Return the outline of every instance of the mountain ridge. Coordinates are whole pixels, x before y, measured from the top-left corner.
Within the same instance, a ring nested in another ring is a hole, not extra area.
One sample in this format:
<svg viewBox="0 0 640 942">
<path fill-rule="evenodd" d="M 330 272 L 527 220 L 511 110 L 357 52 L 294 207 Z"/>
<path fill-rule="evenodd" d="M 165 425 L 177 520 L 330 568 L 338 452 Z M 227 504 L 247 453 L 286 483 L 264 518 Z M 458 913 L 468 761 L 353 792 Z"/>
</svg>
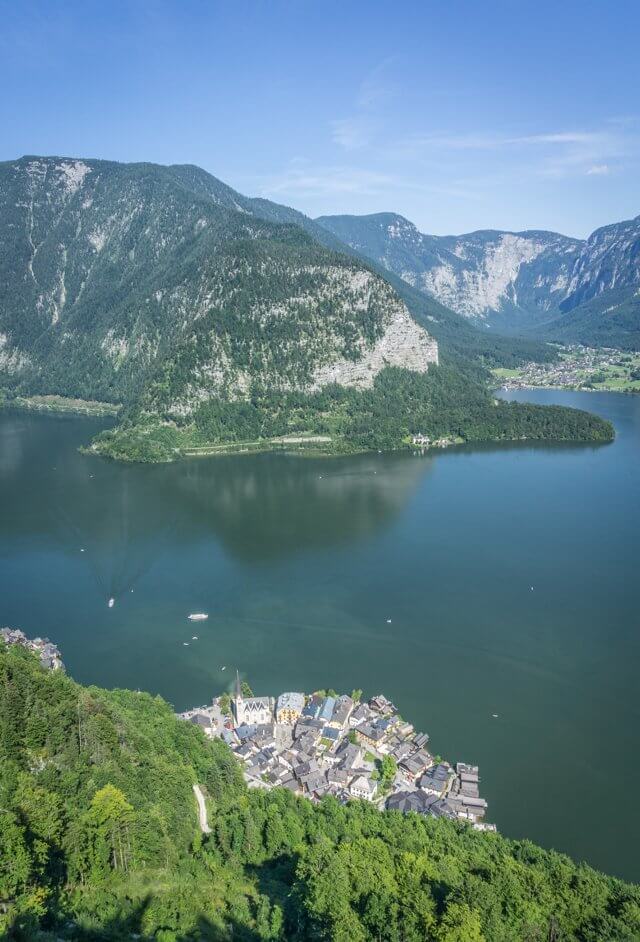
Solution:
<svg viewBox="0 0 640 942">
<path fill-rule="evenodd" d="M 557 337 L 562 334 L 562 315 L 611 291 L 640 286 L 640 216 L 599 228 L 584 241 L 547 230 L 531 229 L 518 231 L 482 229 L 456 236 L 433 236 L 420 232 L 414 224 L 399 214 L 381 213 L 364 216 L 319 216 L 317 222 L 424 293 L 434 297 L 474 323 L 487 325 L 501 331 L 532 333 L 545 337 L 545 323 L 553 321 Z M 640 326 L 632 324 L 620 332 L 626 346 L 640 342 Z M 565 330 L 568 339 L 572 339 L 570 330 Z"/>
</svg>

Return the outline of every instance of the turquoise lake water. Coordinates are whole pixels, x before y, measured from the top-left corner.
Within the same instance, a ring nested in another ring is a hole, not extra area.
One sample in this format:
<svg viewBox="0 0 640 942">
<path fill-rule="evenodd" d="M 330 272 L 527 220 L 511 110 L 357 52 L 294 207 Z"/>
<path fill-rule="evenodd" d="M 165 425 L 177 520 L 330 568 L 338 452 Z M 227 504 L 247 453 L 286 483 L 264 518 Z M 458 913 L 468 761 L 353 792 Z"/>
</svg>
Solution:
<svg viewBox="0 0 640 942">
<path fill-rule="evenodd" d="M 385 692 L 416 725 L 430 734 L 432 748 L 449 759 L 479 763 L 490 819 L 508 836 L 527 837 L 625 877 L 640 881 L 640 823 L 630 800 L 639 779 L 640 660 L 640 396 L 539 391 L 506 396 L 585 407 L 613 420 L 618 434 L 613 444 L 597 446 L 492 446 L 454 449 L 425 457 L 399 453 L 324 460 L 262 455 L 207 459 L 156 467 L 124 466 L 80 455 L 77 450 L 103 424 L 89 419 L 0 412 L 0 623 L 50 637 L 60 645 L 69 672 L 82 683 L 139 688 L 159 693 L 180 709 L 203 702 L 227 687 L 237 667 L 259 694 L 330 686 L 342 691 Z M 207 610 L 209 621 L 194 625 L 186 615 Z"/>
</svg>

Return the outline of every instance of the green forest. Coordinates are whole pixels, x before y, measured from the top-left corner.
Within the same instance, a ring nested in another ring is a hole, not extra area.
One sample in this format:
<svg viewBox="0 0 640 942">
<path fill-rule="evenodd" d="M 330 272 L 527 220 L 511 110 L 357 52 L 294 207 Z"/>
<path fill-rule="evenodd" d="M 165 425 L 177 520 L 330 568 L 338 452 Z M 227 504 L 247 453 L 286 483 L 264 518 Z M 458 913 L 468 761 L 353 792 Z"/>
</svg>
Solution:
<svg viewBox="0 0 640 942">
<path fill-rule="evenodd" d="M 191 421 L 178 425 L 131 413 L 121 426 L 100 433 L 93 446 L 99 453 L 124 460 L 165 461 L 181 456 L 183 450 L 210 444 L 258 442 L 268 449 L 270 439 L 279 436 L 306 433 L 331 437 L 331 442 L 322 445 L 324 452 L 338 453 L 401 448 L 413 434 L 422 433 L 433 439 L 447 438 L 456 442 L 537 440 L 606 442 L 614 438 L 611 424 L 585 411 L 495 400 L 473 370 L 441 365 L 421 374 L 389 366 L 378 375 L 371 390 L 359 390 L 333 384 L 314 394 L 282 393 L 255 385 L 246 400 L 210 399 L 199 406 Z"/>
<path fill-rule="evenodd" d="M 335 940 L 339 942 L 516 942 L 540 940 L 591 942 L 631 942 L 640 938 L 640 889 L 529 843 L 475 832 L 465 824 L 378 810 L 359 800 L 343 806 L 331 798 L 315 805 L 284 790 L 248 791 L 235 759 L 222 741 L 208 741 L 198 727 L 178 720 L 164 701 L 145 693 L 80 686 L 63 673 L 43 670 L 35 656 L 20 647 L 2 648 L 0 652 L 0 935 L 17 940 L 161 940 Z M 192 785 L 199 782 L 207 797 L 210 835 L 200 834 Z"/>
</svg>

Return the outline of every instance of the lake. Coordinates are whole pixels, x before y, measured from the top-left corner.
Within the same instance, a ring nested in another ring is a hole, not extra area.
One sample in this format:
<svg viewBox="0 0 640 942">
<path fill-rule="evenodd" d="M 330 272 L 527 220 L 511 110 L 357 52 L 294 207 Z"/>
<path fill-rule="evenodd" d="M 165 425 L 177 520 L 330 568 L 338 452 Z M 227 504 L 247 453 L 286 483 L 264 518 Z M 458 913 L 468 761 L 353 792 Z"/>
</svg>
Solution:
<svg viewBox="0 0 640 942">
<path fill-rule="evenodd" d="M 585 407 L 613 420 L 618 434 L 613 444 L 597 446 L 547 445 L 461 448 L 424 456 L 402 453 L 315 460 L 274 454 L 194 460 L 167 466 L 123 466 L 79 454 L 77 448 L 106 423 L 92 419 L 0 412 L 0 623 L 52 638 L 60 646 L 68 671 L 82 683 L 139 688 L 159 693 L 180 709 L 202 703 L 230 686 L 236 667 L 260 695 L 324 687 L 385 693 L 416 726 L 430 734 L 432 749 L 447 758 L 478 763 L 491 819 L 506 836 L 527 837 L 626 878 L 640 880 L 640 821 L 631 800 L 640 777 L 638 730 L 640 719 L 640 396 L 546 391 L 508 394 L 504 397 Z M 207 622 L 189 623 L 188 613 L 209 611 Z"/>
</svg>

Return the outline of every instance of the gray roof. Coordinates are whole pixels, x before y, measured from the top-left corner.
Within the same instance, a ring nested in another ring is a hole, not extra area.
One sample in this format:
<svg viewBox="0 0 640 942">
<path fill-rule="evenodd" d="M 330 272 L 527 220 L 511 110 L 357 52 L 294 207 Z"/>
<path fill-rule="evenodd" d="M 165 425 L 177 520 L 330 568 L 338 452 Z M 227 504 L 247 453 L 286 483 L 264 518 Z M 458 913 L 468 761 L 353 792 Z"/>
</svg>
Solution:
<svg viewBox="0 0 640 942">
<path fill-rule="evenodd" d="M 336 703 L 336 697 L 329 696 L 324 700 L 319 713 L 319 718 L 327 722 L 331 720 Z"/>
<path fill-rule="evenodd" d="M 425 796 L 417 792 L 399 792 L 390 796 L 387 800 L 386 807 L 390 810 L 397 810 L 406 813 L 412 811 L 420 813 L 424 813 L 428 807 Z"/>
<path fill-rule="evenodd" d="M 305 704 L 305 697 L 303 693 L 295 692 L 285 692 L 278 697 L 276 709 L 278 712 L 285 709 L 301 712 L 304 708 Z"/>
<path fill-rule="evenodd" d="M 303 780 L 306 788 L 310 793 L 327 785 L 327 779 L 325 773 L 317 771 Z"/>
</svg>

